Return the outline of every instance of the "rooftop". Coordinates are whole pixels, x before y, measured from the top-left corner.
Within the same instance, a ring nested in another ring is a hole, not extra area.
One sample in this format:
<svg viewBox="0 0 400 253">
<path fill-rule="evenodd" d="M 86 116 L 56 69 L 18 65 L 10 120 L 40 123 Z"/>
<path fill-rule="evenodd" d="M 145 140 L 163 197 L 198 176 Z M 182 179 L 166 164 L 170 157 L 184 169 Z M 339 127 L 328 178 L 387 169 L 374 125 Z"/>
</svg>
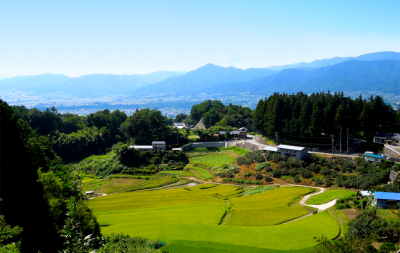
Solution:
<svg viewBox="0 0 400 253">
<path fill-rule="evenodd" d="M 385 157 L 386 156 L 371 154 L 367 153 L 363 155 L 370 157 L 371 157 L 384 159 Z"/>
<path fill-rule="evenodd" d="M 142 149 L 153 149 L 153 146 L 149 145 L 132 145 L 130 146 L 129 147 L 129 148 Z"/>
<path fill-rule="evenodd" d="M 300 151 L 306 148 L 304 147 L 295 146 L 285 145 L 281 145 L 277 146 L 278 149 L 282 149 L 295 150 Z"/>
<path fill-rule="evenodd" d="M 375 192 L 375 198 L 378 199 L 395 200 L 400 201 L 400 193 L 386 192 Z"/>
<path fill-rule="evenodd" d="M 398 163 L 400 163 L 400 158 L 395 157 L 391 157 L 386 160 L 392 161 Z"/>
<path fill-rule="evenodd" d="M 157 144 L 164 145 L 167 143 L 164 141 L 154 141 L 153 140 L 152 145 L 156 144 L 157 146 Z"/>
<path fill-rule="evenodd" d="M 263 148 L 263 150 L 268 151 L 278 152 L 277 151 L 277 147 L 267 146 Z"/>
</svg>

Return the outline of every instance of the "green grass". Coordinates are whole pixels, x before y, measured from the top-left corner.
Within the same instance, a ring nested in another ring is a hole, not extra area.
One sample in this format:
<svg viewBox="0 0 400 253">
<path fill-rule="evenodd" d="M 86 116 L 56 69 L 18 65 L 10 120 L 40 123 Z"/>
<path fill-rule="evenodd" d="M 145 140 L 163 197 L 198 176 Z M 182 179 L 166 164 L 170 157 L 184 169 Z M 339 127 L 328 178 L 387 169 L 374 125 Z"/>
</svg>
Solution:
<svg viewBox="0 0 400 253">
<path fill-rule="evenodd" d="M 301 187 L 280 187 L 280 188 L 252 195 L 231 199 L 232 207 L 232 216 L 226 225 L 243 226 L 266 226 L 275 225 L 309 214 L 309 211 L 300 206 L 290 206 L 299 196 L 313 192 L 311 188 Z"/>
<path fill-rule="evenodd" d="M 177 183 L 180 179 L 170 177 L 172 175 L 164 174 L 160 174 L 156 176 L 133 176 L 129 175 L 115 174 L 117 175 L 112 175 L 107 178 L 103 179 L 96 179 L 86 183 L 82 184 L 83 191 L 94 191 L 97 193 L 108 193 L 106 194 L 114 193 L 132 191 L 152 188 L 164 186 L 170 184 Z"/>
<path fill-rule="evenodd" d="M 323 193 L 312 197 L 307 200 L 306 204 L 314 205 L 318 205 L 323 204 L 340 197 L 345 197 L 350 196 L 357 193 L 353 192 L 355 191 L 339 190 L 329 190 Z"/>
<path fill-rule="evenodd" d="M 196 170 L 200 175 L 202 177 L 205 179 L 213 179 L 213 176 L 205 169 L 197 167 L 190 167 L 191 170 Z"/>
<path fill-rule="evenodd" d="M 347 226 L 350 221 L 346 215 L 340 210 L 338 210 L 333 207 L 327 209 L 328 214 L 339 224 L 340 232 L 340 236 L 343 237 L 347 231 Z"/>
<path fill-rule="evenodd" d="M 189 159 L 190 163 L 195 164 L 199 164 L 204 165 L 209 167 L 220 166 L 224 165 L 225 164 L 233 163 L 235 160 L 235 158 L 230 156 L 226 156 L 221 154 L 210 154 L 208 155 L 192 157 Z"/>
<path fill-rule="evenodd" d="M 222 150 L 229 150 L 233 151 L 238 154 L 240 155 L 244 155 L 250 152 L 251 151 L 245 150 L 247 149 L 240 148 L 236 146 L 231 146 L 233 147 L 221 148 L 219 149 Z"/>
<path fill-rule="evenodd" d="M 273 226 L 231 226 L 219 225 L 230 205 L 224 200 L 229 196 L 238 196 L 242 191 L 237 187 L 226 185 L 203 184 L 198 186 L 168 190 L 140 191 L 106 196 L 88 201 L 88 205 L 92 208 L 102 226 L 102 234 L 121 233 L 147 238 L 151 240 L 161 239 L 167 242 L 165 250 L 172 253 L 177 252 L 303 252 L 318 244 L 313 238 L 323 235 L 329 238 L 335 238 L 339 233 L 339 225 L 325 212 L 310 216 L 290 223 Z M 267 192 L 244 197 L 230 199 L 248 198 L 268 193 Z M 282 187 L 268 192 L 279 191 L 286 187 Z M 283 196 L 291 195 L 283 192 Z M 281 200 L 275 200 L 274 205 Z M 297 194 L 304 193 L 298 191 Z"/>
</svg>

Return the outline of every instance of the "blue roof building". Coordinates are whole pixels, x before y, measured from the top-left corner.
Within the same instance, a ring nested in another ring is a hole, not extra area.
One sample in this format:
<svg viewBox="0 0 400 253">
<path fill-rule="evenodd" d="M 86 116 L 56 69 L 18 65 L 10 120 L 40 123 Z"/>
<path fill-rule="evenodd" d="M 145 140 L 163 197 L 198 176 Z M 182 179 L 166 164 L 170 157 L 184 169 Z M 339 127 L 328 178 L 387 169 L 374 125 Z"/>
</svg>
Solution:
<svg viewBox="0 0 400 253">
<path fill-rule="evenodd" d="M 375 192 L 374 195 L 374 201 L 376 205 L 376 206 L 386 208 L 391 204 L 396 204 L 400 203 L 400 193 L 386 192 Z"/>
<path fill-rule="evenodd" d="M 365 158 L 365 161 L 370 162 L 374 162 L 379 163 L 383 160 L 386 160 L 386 157 L 382 155 L 376 155 L 374 154 L 366 153 L 364 154 Z"/>
</svg>

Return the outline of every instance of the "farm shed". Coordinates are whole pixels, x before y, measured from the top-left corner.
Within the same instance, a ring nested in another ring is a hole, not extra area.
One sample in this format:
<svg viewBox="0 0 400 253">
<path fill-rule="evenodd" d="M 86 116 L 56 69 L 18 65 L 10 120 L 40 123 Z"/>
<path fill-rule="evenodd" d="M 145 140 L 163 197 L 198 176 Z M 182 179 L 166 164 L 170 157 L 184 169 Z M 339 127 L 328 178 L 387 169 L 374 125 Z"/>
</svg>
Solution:
<svg viewBox="0 0 400 253">
<path fill-rule="evenodd" d="M 267 146 L 262 149 L 264 153 L 265 152 L 277 152 L 277 147 L 269 146 Z"/>
<path fill-rule="evenodd" d="M 287 145 L 281 145 L 277 146 L 277 153 L 291 157 L 297 159 L 303 159 L 307 157 L 308 157 L 308 149 L 304 147 L 293 146 Z"/>
<path fill-rule="evenodd" d="M 182 151 L 184 149 L 180 148 L 172 148 L 172 151 Z"/>
<path fill-rule="evenodd" d="M 358 194 L 359 197 L 362 198 L 374 195 L 372 192 L 368 191 L 359 191 Z"/>
<path fill-rule="evenodd" d="M 380 163 L 382 159 L 383 160 L 386 160 L 386 157 L 382 155 L 378 155 L 367 153 L 364 154 L 365 158 L 365 161 L 369 162 L 373 162 Z"/>
<path fill-rule="evenodd" d="M 399 204 L 400 202 L 400 193 L 386 192 L 375 192 L 374 195 L 374 203 L 379 207 L 387 208 L 392 204 Z"/>
</svg>

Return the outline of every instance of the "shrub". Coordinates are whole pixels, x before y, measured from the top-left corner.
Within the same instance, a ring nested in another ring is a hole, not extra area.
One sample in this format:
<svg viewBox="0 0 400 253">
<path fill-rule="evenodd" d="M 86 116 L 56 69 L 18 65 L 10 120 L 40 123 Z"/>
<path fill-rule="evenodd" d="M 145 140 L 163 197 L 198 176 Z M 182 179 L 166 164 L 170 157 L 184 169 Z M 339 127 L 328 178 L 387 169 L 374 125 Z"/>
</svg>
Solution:
<svg viewBox="0 0 400 253">
<path fill-rule="evenodd" d="M 262 175 L 258 173 L 256 174 L 255 175 L 255 179 L 258 180 L 262 180 L 263 179 L 263 175 Z"/>
<path fill-rule="evenodd" d="M 273 181 L 272 177 L 270 175 L 266 175 L 265 174 L 264 179 L 266 182 L 269 182 Z"/>
<path fill-rule="evenodd" d="M 246 172 L 244 176 L 244 177 L 248 177 L 252 175 L 250 172 Z"/>
<path fill-rule="evenodd" d="M 317 185 L 322 185 L 323 183 L 323 179 L 321 177 L 317 177 L 319 178 L 316 178 L 314 182 L 316 186 Z"/>
<path fill-rule="evenodd" d="M 342 204 L 336 204 L 335 209 L 347 209 L 351 208 L 350 204 L 346 203 Z"/>
<path fill-rule="evenodd" d="M 385 252 L 385 253 L 387 252 L 394 251 L 396 250 L 395 245 L 394 243 L 386 242 L 385 242 L 381 244 L 380 248 L 380 252 Z"/>
<path fill-rule="evenodd" d="M 299 176 L 297 175 L 296 175 L 292 178 L 295 180 L 293 181 L 297 183 L 302 181 L 301 180 Z"/>
</svg>

